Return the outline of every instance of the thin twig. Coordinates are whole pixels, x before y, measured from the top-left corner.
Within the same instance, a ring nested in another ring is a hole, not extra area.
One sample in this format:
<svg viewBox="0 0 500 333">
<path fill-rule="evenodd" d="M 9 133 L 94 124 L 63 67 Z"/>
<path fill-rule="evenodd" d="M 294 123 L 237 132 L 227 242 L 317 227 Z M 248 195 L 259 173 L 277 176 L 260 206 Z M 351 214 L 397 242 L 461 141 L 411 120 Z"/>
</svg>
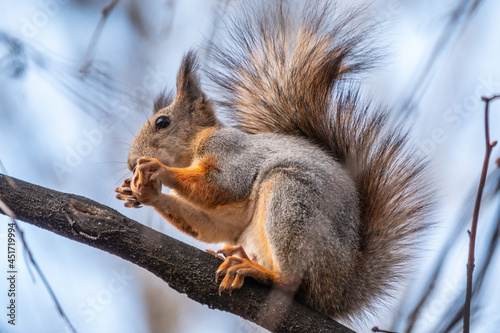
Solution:
<svg viewBox="0 0 500 333">
<path fill-rule="evenodd" d="M 490 236 L 486 250 L 481 265 L 475 267 L 475 271 L 472 289 L 472 294 L 476 295 L 481 291 L 488 272 L 493 272 L 489 270 L 492 260 L 499 249 L 498 244 L 500 233 L 500 209 L 497 208 L 495 221 L 496 219 L 495 227 L 487 232 Z M 443 314 L 442 318 L 447 318 L 443 321 L 440 321 L 440 325 L 433 330 L 433 332 L 451 332 L 456 331 L 459 323 L 463 321 L 465 305 L 462 302 L 462 305 L 451 309 Z M 472 319 L 477 318 L 477 311 L 482 308 L 477 298 L 471 300 L 471 307 Z M 458 304 L 460 300 L 465 298 L 465 292 L 462 292 L 460 298 L 457 298 L 457 302 L 452 303 Z M 482 204 L 484 208 L 484 198 Z M 495 192 L 498 196 L 498 191 Z M 488 184 L 488 178 L 486 182 Z"/>
<path fill-rule="evenodd" d="M 474 257 L 476 234 L 481 200 L 483 192 L 488 169 L 489 161 L 492 149 L 497 143 L 498 141 L 490 142 L 489 129 L 489 105 L 491 101 L 500 97 L 500 95 L 495 95 L 489 98 L 483 97 L 482 99 L 485 103 L 485 133 L 486 151 L 476 200 L 471 229 L 469 232 L 470 240 L 467 267 L 467 277 L 466 296 L 464 312 L 464 327 L 463 329 L 464 333 L 469 333 L 470 329 L 470 312 L 472 293 L 472 285 L 474 265 Z"/>
<path fill-rule="evenodd" d="M 395 332 L 386 330 L 380 329 L 376 326 L 372 328 L 372 332 L 388 333 L 397 333 Z"/>
<path fill-rule="evenodd" d="M 92 65 L 93 57 L 97 43 L 98 39 L 100 36 L 107 19 L 111 12 L 120 0 L 112 0 L 111 3 L 102 10 L 102 16 L 93 34 L 85 55 L 82 67 L 80 68 L 80 72 L 85 73 L 87 72 L 88 68 Z"/>
<path fill-rule="evenodd" d="M 440 59 L 442 59 L 446 50 L 453 41 L 460 33 L 464 31 L 479 7 L 484 0 L 462 0 L 451 13 L 447 23 L 433 47 L 431 54 L 419 69 L 414 81 L 410 83 L 408 89 L 403 90 L 407 93 L 400 108 L 400 117 L 403 118 L 409 115 L 416 107 L 417 101 L 421 100 L 430 83 L 432 76 L 432 72 L 439 63 Z"/>
<path fill-rule="evenodd" d="M 447 236 L 445 243 L 441 246 L 441 250 L 433 266 L 433 269 L 426 282 L 421 289 L 422 290 L 419 301 L 409 313 L 406 323 L 406 329 L 400 331 L 410 333 L 411 333 L 416 325 L 417 321 L 421 316 L 422 311 L 436 289 L 437 282 L 443 274 L 444 263 L 448 260 L 451 253 L 453 253 L 453 249 L 459 236 L 463 231 L 464 226 L 468 225 L 470 221 L 467 217 L 473 214 L 474 204 L 469 198 L 474 198 L 477 193 L 477 189 L 475 188 L 467 194 L 467 198 L 462 206 L 462 208 L 459 221 L 455 222 L 455 227 Z M 463 312 L 459 319 L 463 318 Z"/>
<path fill-rule="evenodd" d="M 33 266 L 37 272 L 55 304 L 58 311 L 60 315 L 66 323 L 72 332 L 76 333 L 76 330 L 65 313 L 58 299 L 49 283 L 44 274 L 35 260 L 33 256 L 31 251 L 28 246 L 24 236 L 24 233 L 20 227 L 15 219 L 11 218 L 14 224 L 14 226 L 17 232 L 25 250 L 28 255 L 30 261 Z"/>
</svg>

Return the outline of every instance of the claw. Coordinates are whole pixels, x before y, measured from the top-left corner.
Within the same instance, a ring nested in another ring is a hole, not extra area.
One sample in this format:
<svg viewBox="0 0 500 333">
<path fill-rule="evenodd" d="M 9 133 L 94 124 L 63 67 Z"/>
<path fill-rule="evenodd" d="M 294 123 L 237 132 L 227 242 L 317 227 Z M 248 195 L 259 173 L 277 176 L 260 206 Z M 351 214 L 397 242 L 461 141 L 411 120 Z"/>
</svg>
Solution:
<svg viewBox="0 0 500 333">
<path fill-rule="evenodd" d="M 225 258 L 217 253 L 218 252 L 212 251 L 214 250 L 206 249 L 208 250 L 204 250 L 208 253 L 222 260 L 225 260 Z"/>
<path fill-rule="evenodd" d="M 224 272 L 225 270 L 220 270 L 220 269 L 216 271 L 215 281 L 218 282 L 219 278 L 225 274 L 225 272 Z"/>
<path fill-rule="evenodd" d="M 121 194 L 130 195 L 132 194 L 132 191 L 130 186 L 131 180 L 129 177 L 128 179 L 124 180 L 120 187 L 115 187 L 114 192 Z"/>
<path fill-rule="evenodd" d="M 221 284 L 218 289 L 218 293 L 220 297 L 222 293 L 222 292 L 224 289 L 222 285 L 223 284 Z"/>
<path fill-rule="evenodd" d="M 222 291 L 227 290 L 230 296 L 232 295 L 232 291 L 235 289 L 229 283 L 229 279 L 226 277 L 221 283 L 218 290 L 219 294 L 220 297 L 222 293 Z"/>
<path fill-rule="evenodd" d="M 131 188 L 125 187 L 117 187 L 113 190 L 118 194 L 116 195 L 132 195 L 132 193 Z M 116 197 L 119 199 L 121 199 L 122 198 Z"/>
<path fill-rule="evenodd" d="M 237 272 L 235 275 L 234 279 L 231 285 L 231 289 L 237 289 L 241 288 L 244 282 L 244 275 L 243 277 L 239 274 L 242 274 Z"/>
</svg>

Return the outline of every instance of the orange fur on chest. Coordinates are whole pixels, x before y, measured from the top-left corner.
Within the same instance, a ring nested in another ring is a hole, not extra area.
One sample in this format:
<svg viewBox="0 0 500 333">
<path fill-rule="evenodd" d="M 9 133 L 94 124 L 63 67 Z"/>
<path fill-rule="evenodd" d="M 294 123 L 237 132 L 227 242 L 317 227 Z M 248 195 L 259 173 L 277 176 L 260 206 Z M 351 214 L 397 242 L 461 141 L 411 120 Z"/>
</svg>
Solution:
<svg viewBox="0 0 500 333">
<path fill-rule="evenodd" d="M 194 165 L 186 168 L 169 168 L 172 173 L 176 183 L 175 182 L 174 188 L 179 194 L 187 198 L 188 200 L 193 201 L 207 208 L 214 208 L 218 206 L 236 202 L 232 198 L 230 193 L 214 182 L 213 173 L 219 171 L 212 156 L 205 157 Z"/>
</svg>

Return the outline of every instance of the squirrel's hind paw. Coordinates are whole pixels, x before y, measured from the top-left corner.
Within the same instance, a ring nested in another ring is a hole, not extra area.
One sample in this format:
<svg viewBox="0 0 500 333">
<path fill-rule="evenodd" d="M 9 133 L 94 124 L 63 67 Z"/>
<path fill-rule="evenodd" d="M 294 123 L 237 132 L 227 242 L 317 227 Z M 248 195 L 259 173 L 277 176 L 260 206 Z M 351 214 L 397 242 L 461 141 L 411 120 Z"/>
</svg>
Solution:
<svg viewBox="0 0 500 333">
<path fill-rule="evenodd" d="M 235 289 L 241 288 L 244 282 L 245 277 L 252 277 L 260 283 L 266 285 L 271 285 L 279 281 L 279 274 L 245 258 L 241 258 L 233 256 L 228 256 L 220 266 L 216 273 L 216 282 L 222 275 L 224 277 L 219 287 L 219 295 L 221 295 L 222 291 L 227 290 L 230 294 Z"/>
</svg>

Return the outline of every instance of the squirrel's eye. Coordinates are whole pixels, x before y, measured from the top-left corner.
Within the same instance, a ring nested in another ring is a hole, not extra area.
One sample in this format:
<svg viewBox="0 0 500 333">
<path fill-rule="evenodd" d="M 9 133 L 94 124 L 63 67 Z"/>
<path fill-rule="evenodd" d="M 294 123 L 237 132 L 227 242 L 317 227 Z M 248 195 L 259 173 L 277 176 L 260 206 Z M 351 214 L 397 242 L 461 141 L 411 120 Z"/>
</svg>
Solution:
<svg viewBox="0 0 500 333">
<path fill-rule="evenodd" d="M 155 125 L 157 131 L 165 128 L 169 126 L 170 122 L 170 120 L 169 118 L 165 116 L 160 116 L 162 117 L 157 118 Z"/>
</svg>

